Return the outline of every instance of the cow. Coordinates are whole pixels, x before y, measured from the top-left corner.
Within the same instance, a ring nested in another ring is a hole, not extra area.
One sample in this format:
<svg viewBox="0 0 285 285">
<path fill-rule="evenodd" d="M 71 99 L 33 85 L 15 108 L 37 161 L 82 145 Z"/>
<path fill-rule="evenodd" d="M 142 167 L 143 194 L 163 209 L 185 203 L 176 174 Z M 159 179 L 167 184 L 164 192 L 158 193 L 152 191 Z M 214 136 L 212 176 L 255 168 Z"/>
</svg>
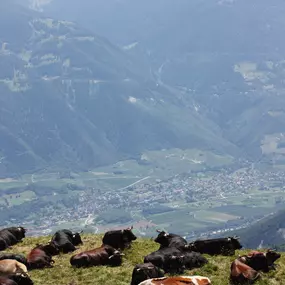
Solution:
<svg viewBox="0 0 285 285">
<path fill-rule="evenodd" d="M 59 249 L 54 245 L 55 244 L 51 242 L 46 245 L 41 245 L 43 244 L 38 245 L 34 248 L 30 252 L 27 257 L 27 266 L 30 270 L 34 269 L 51 268 L 54 261 L 52 260 L 52 256 L 57 254 L 59 253 Z"/>
<path fill-rule="evenodd" d="M 7 229 L 4 229 L 0 230 L 0 238 L 2 238 L 4 240 L 7 247 L 3 249 L 5 249 L 8 247 L 12 247 L 10 246 L 17 244 L 18 242 L 17 238 Z"/>
<path fill-rule="evenodd" d="M 0 236 L 0 251 L 7 249 L 9 246 L 6 241 L 5 238 L 1 237 L 1 234 Z"/>
<path fill-rule="evenodd" d="M 107 245 L 102 245 L 101 247 L 74 255 L 70 258 L 70 264 L 75 267 L 81 267 L 98 266 L 102 265 L 117 266 L 121 265 L 122 261 L 122 255 L 125 255 L 124 254 L 112 247 Z"/>
<path fill-rule="evenodd" d="M 12 274 L 14 275 L 9 275 L 4 277 L 0 277 L 0 285 L 32 285 L 34 284 L 30 277 L 25 274 Z"/>
<path fill-rule="evenodd" d="M 19 227 L 21 226 L 17 227 L 13 227 L 5 228 L 7 230 L 15 236 L 18 242 L 21 242 L 24 237 L 25 239 L 25 234 L 27 230 L 23 227 Z"/>
<path fill-rule="evenodd" d="M 236 237 L 219 238 L 215 239 L 201 240 L 197 240 L 193 242 L 189 243 L 188 249 L 194 251 L 199 252 L 203 254 L 216 255 L 222 254 L 223 255 L 234 255 L 236 249 L 240 249 L 243 247 L 242 246 L 239 241 L 239 237 L 234 236 Z"/>
<path fill-rule="evenodd" d="M 6 260 L 0 260 L 0 275 L 9 275 L 13 274 L 20 273 L 28 274 L 27 268 L 26 265 L 25 265 L 21 263 L 16 260 L 8 259 L 4 259 Z"/>
<path fill-rule="evenodd" d="M 254 269 L 258 271 L 269 272 L 271 268 L 272 269 L 275 269 L 274 264 L 275 261 L 281 257 L 281 255 L 275 251 L 270 249 L 265 253 L 257 251 L 252 251 L 248 253 L 249 254 L 241 257 L 246 264 Z"/>
<path fill-rule="evenodd" d="M 183 254 L 183 265 L 186 269 L 190 270 L 195 268 L 199 268 L 203 266 L 208 263 L 208 260 L 203 256 L 199 253 L 195 252 L 186 252 L 184 253 Z"/>
<path fill-rule="evenodd" d="M 158 249 L 162 249 L 166 247 L 173 247 L 178 248 L 178 249 L 183 251 L 187 249 L 188 249 L 187 241 L 185 239 L 178 235 L 170 233 L 164 232 L 166 231 L 161 231 L 157 230 L 158 234 L 159 233 L 155 240 L 154 240 L 155 242 L 160 244 L 160 248 Z"/>
<path fill-rule="evenodd" d="M 130 248 L 131 244 L 131 242 L 137 239 L 137 237 L 132 233 L 133 225 L 132 227 L 125 229 L 121 230 L 117 230 L 109 231 L 105 233 L 102 241 L 104 245 L 109 245 L 119 250 L 123 250 L 126 248 Z"/>
<path fill-rule="evenodd" d="M 148 279 L 155 278 L 164 277 L 164 271 L 160 268 L 157 267 L 151 263 L 143 263 L 141 264 L 137 264 L 134 268 L 132 274 L 132 276 L 131 285 L 137 285 L 144 281 Z"/>
<path fill-rule="evenodd" d="M 17 261 L 26 265 L 27 265 L 27 260 L 25 256 L 20 254 L 9 253 L 3 252 L 4 253 L 0 253 L 0 260 L 8 259 L 12 259 L 17 260 Z"/>
<path fill-rule="evenodd" d="M 231 267 L 230 280 L 231 284 L 238 284 L 236 285 L 252 283 L 259 279 L 262 276 L 258 272 L 246 264 L 239 258 L 232 262 Z"/>
<path fill-rule="evenodd" d="M 212 285 L 212 284 L 209 278 L 201 276 L 178 276 L 174 277 L 166 277 L 150 279 L 144 281 L 140 283 L 138 284 L 140 285 L 188 285 Z"/>
<path fill-rule="evenodd" d="M 66 253 L 72 252 L 76 250 L 76 246 L 83 243 L 81 239 L 80 233 L 72 233 L 70 230 L 64 229 L 56 232 L 53 236 L 51 240 L 59 249 L 61 252 Z"/>
<path fill-rule="evenodd" d="M 183 273 L 185 268 L 184 263 L 183 265 L 184 260 L 184 256 L 180 250 L 176 248 L 163 248 L 151 253 L 144 258 L 144 263 L 151 263 L 165 271 L 165 273 Z"/>
</svg>

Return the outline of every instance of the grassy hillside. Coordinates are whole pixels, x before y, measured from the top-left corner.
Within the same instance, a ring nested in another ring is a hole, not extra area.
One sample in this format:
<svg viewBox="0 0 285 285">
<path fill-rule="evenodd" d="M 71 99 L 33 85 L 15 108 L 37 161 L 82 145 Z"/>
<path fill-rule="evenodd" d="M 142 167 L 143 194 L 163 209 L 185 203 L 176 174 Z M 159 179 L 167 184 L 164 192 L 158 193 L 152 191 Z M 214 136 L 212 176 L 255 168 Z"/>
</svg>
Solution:
<svg viewBox="0 0 285 285">
<path fill-rule="evenodd" d="M 139 239 L 133 243 L 132 249 L 126 251 L 122 266 L 117 268 L 105 267 L 97 267 L 81 269 L 75 269 L 70 266 L 69 259 L 72 254 L 62 255 L 54 258 L 55 262 L 54 268 L 50 269 L 30 271 L 30 273 L 35 285 L 66 285 L 74 279 L 76 285 L 86 285 L 90 284 L 97 285 L 110 285 L 108 284 L 125 285 L 130 284 L 132 271 L 135 264 L 142 262 L 145 255 L 159 248 L 156 243 L 149 239 Z M 228 281 L 230 264 L 234 257 L 221 257 L 223 256 L 211 257 L 207 256 L 209 259 L 209 264 L 202 268 L 186 272 L 187 275 L 197 274 L 209 277 L 212 281 L 213 285 L 228 285 Z M 272 272 L 263 275 L 263 279 L 256 283 L 258 285 L 270 285 L 281 284 L 285 277 L 285 255 L 282 255 L 282 258 L 277 262 L 279 266 L 276 272 Z M 41 237 L 37 238 L 27 238 L 20 244 L 14 246 L 11 252 L 17 252 L 25 254 L 38 243 L 47 242 L 50 237 Z M 77 252 L 98 247 L 101 243 L 102 235 L 83 235 L 83 240 L 84 244 Z M 247 253 L 245 251 L 237 251 L 236 256 Z"/>
</svg>

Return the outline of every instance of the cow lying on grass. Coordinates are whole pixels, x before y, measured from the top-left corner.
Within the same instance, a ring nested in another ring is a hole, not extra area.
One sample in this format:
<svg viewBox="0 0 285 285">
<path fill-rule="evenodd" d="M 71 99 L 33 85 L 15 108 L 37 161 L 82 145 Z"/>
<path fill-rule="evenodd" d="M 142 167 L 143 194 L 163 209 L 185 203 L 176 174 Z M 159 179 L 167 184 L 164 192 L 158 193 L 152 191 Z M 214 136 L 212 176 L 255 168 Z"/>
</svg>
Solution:
<svg viewBox="0 0 285 285">
<path fill-rule="evenodd" d="M 80 253 L 75 255 L 70 258 L 70 263 L 72 266 L 79 267 L 100 266 L 100 265 L 119 266 L 121 265 L 122 261 L 122 255 L 125 255 L 124 254 L 112 247 L 108 245 L 102 245 L 101 247 L 91 250 Z"/>
<path fill-rule="evenodd" d="M 141 283 L 143 281 L 153 278 L 164 277 L 164 271 L 151 263 L 144 263 L 142 264 L 137 264 L 134 268 L 132 274 L 132 276 L 131 285 L 137 285 Z"/>
<path fill-rule="evenodd" d="M 140 285 L 188 285 L 212 285 L 212 284 L 209 278 L 201 276 L 178 276 L 176 277 L 166 277 L 150 279 L 144 281 L 139 284 Z"/>
<path fill-rule="evenodd" d="M 21 263 L 16 260 L 8 259 L 4 259 L 6 260 L 0 260 L 0 275 L 9 275 L 19 273 L 23 273 L 28 275 L 27 266 Z"/>
<path fill-rule="evenodd" d="M 235 236 L 236 237 L 219 238 L 215 239 L 201 240 L 197 240 L 193 242 L 189 243 L 189 250 L 198 252 L 203 254 L 216 255 L 233 255 L 235 254 L 235 250 L 238 250 L 242 248 L 242 246 L 239 241 L 239 238 Z"/>
</svg>

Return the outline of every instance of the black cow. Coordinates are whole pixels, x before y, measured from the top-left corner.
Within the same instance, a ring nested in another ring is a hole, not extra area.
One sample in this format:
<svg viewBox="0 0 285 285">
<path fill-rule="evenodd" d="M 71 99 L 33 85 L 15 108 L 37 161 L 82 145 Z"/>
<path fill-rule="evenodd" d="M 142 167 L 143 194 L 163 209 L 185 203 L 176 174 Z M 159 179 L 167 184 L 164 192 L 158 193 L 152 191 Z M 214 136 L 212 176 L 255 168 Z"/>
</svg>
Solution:
<svg viewBox="0 0 285 285">
<path fill-rule="evenodd" d="M 16 238 L 18 242 L 22 241 L 23 238 L 25 238 L 25 234 L 27 230 L 23 227 L 19 227 L 21 226 L 17 227 L 10 227 L 5 229 L 7 230 L 13 234 Z"/>
<path fill-rule="evenodd" d="M 0 236 L 0 251 L 7 249 L 9 246 L 7 243 L 5 238 L 1 237 L 1 234 Z"/>
<path fill-rule="evenodd" d="M 25 256 L 20 254 L 16 254 L 3 252 L 4 253 L 0 253 L 0 260 L 8 259 L 12 259 L 17 260 L 17 261 L 26 265 L 27 265 L 27 260 Z"/>
<path fill-rule="evenodd" d="M 132 227 L 125 229 L 121 230 L 117 230 L 111 231 L 106 232 L 103 238 L 103 244 L 112 246 L 113 247 L 116 249 L 124 250 L 126 248 L 130 248 L 131 244 L 131 242 L 137 239 L 137 238 L 133 233 L 132 231 L 133 227 Z"/>
<path fill-rule="evenodd" d="M 158 267 L 163 269 L 166 273 L 183 273 L 185 268 L 184 263 L 183 265 L 184 260 L 184 256 L 182 252 L 179 249 L 175 248 L 163 248 L 151 253 L 144 258 L 144 263 L 151 263 Z"/>
<path fill-rule="evenodd" d="M 10 246 L 17 244 L 18 242 L 17 238 L 7 229 L 4 229 L 0 230 L 0 237 L 4 242 L 0 243 L 3 244 L 5 246 L 7 247 L 6 248 L 4 248 L 2 246 L 2 250 L 6 249 L 8 247 L 12 247 Z"/>
<path fill-rule="evenodd" d="M 242 261 L 252 268 L 257 271 L 269 272 L 271 268 L 272 269 L 275 269 L 274 264 L 275 261 L 281 257 L 281 254 L 280 254 L 275 251 L 270 249 L 265 253 L 257 251 L 252 251 L 247 254 L 247 255 L 240 257 Z"/>
<path fill-rule="evenodd" d="M 83 243 L 80 236 L 80 233 L 73 233 L 69 230 L 64 229 L 56 232 L 53 236 L 51 241 L 58 247 L 61 252 L 66 253 L 72 252 L 76 250 L 76 246 Z"/>
<path fill-rule="evenodd" d="M 208 260 L 203 256 L 199 253 L 195 252 L 186 252 L 182 254 L 183 258 L 183 265 L 184 265 L 186 269 L 190 270 L 194 268 L 199 268 L 203 266 L 208 263 Z"/>
<path fill-rule="evenodd" d="M 103 265 L 116 266 L 120 266 L 122 262 L 122 255 L 125 255 L 124 254 L 112 247 L 108 245 L 103 245 L 99 248 L 98 248 L 80 253 L 75 255 L 70 258 L 70 264 L 73 266 L 77 267 L 81 267 L 98 266 Z"/>
<path fill-rule="evenodd" d="M 240 238 L 236 237 L 230 237 L 226 238 L 211 239 L 205 240 L 197 240 L 188 244 L 188 249 L 205 254 L 214 255 L 220 255 L 218 254 L 227 255 L 234 255 L 236 249 L 240 249 L 243 247 L 242 246 L 238 240 Z"/>
<path fill-rule="evenodd" d="M 134 268 L 132 274 L 132 276 L 131 285 L 137 285 L 144 281 L 148 279 L 155 278 L 164 277 L 164 271 L 151 263 L 144 263 L 142 264 L 137 264 Z"/>
<path fill-rule="evenodd" d="M 0 277 L 0 285 L 32 285 L 34 284 L 30 277 L 25 274 L 21 273 L 22 274 L 16 273 L 18 274 L 14 274 L 3 277 Z"/>
<path fill-rule="evenodd" d="M 188 249 L 187 241 L 185 239 L 178 235 L 170 233 L 164 232 L 166 231 L 161 231 L 157 230 L 159 233 L 155 240 L 154 241 L 160 244 L 160 249 L 162 249 L 168 247 L 173 247 L 178 248 L 178 249 L 183 251 L 187 249 Z"/>
</svg>

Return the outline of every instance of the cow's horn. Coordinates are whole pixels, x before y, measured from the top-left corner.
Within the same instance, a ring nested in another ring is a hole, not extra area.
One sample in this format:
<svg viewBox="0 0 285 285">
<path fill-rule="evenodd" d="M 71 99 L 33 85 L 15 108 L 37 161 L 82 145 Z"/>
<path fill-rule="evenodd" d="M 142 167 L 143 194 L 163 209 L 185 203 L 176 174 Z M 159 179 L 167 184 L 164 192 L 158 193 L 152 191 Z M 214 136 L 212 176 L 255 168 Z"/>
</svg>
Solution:
<svg viewBox="0 0 285 285">
<path fill-rule="evenodd" d="M 139 271 L 137 272 L 141 271 L 141 268 L 137 268 L 136 271 Z"/>
<path fill-rule="evenodd" d="M 124 253 L 120 253 L 120 256 L 125 256 L 125 254 Z"/>
<path fill-rule="evenodd" d="M 79 233 L 79 234 L 82 233 L 83 233 L 83 231 L 82 229 Z"/>
<path fill-rule="evenodd" d="M 163 231 L 156 229 L 157 232 L 160 233 Z"/>
<path fill-rule="evenodd" d="M 236 235 L 233 237 L 236 239 L 240 239 L 240 237 Z"/>
<path fill-rule="evenodd" d="M 113 258 L 114 256 L 115 255 L 111 255 L 110 257 L 109 255 L 109 259 Z"/>
</svg>

